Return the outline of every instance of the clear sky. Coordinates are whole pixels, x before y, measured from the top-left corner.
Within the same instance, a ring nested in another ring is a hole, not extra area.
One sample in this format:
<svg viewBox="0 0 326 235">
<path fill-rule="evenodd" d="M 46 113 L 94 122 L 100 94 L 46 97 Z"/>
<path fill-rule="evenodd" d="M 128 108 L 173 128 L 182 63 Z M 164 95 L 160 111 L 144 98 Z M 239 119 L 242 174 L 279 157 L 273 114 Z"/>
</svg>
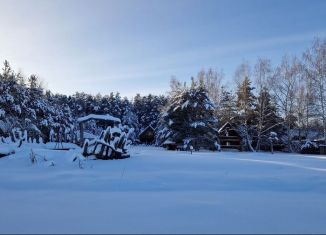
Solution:
<svg viewBox="0 0 326 235">
<path fill-rule="evenodd" d="M 82 91 L 93 94 L 99 93 L 106 94 L 117 91 L 123 96 L 133 97 L 136 93 L 146 94 L 150 93 L 163 94 L 169 89 L 169 81 L 172 75 L 184 81 L 197 74 L 200 69 L 210 67 L 224 71 L 226 80 L 230 85 L 236 67 L 244 60 L 254 63 L 258 57 L 270 58 L 274 64 L 278 63 L 284 54 L 299 54 L 310 45 L 314 37 L 326 37 L 326 0 L 228 0 L 224 1 L 214 0 L 88 0 L 0 0 L 0 61 L 8 60 L 16 71 L 21 70 L 26 76 L 35 73 L 45 82 L 47 88 L 55 92 L 71 95 L 76 91 Z"/>
</svg>

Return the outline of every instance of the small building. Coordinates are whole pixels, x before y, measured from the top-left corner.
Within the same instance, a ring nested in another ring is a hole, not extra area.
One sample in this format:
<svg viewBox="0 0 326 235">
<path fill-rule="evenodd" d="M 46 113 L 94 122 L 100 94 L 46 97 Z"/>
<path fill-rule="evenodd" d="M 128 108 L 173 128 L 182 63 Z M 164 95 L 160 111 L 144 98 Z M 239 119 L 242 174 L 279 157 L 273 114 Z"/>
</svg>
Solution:
<svg viewBox="0 0 326 235">
<path fill-rule="evenodd" d="M 148 126 L 144 129 L 144 130 L 140 132 L 139 137 L 139 142 L 142 144 L 153 144 L 155 140 L 155 129 L 150 125 Z"/>
<path fill-rule="evenodd" d="M 319 151 L 321 152 L 318 152 L 322 155 L 325 155 L 326 153 L 326 145 L 322 144 L 324 145 L 319 145 Z"/>
<path fill-rule="evenodd" d="M 219 130 L 218 132 L 220 141 L 220 145 L 222 149 L 236 149 L 240 150 L 242 149 L 241 140 L 242 140 L 236 129 L 228 122 L 226 122 Z"/>
<path fill-rule="evenodd" d="M 173 141 L 169 139 L 165 141 L 164 141 L 162 145 L 162 147 L 166 148 L 168 150 L 177 150 L 177 144 Z"/>
</svg>

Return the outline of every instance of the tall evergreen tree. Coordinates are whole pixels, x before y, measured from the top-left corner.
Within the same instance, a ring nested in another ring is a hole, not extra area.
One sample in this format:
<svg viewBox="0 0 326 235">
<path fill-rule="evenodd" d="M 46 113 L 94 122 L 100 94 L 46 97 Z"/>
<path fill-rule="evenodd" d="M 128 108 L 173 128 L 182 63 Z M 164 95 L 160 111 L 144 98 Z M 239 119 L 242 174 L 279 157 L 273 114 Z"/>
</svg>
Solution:
<svg viewBox="0 0 326 235">
<path fill-rule="evenodd" d="M 214 116 L 215 107 L 212 101 L 209 99 L 207 91 L 203 84 L 198 84 L 193 81 L 190 88 L 185 87 L 179 92 L 175 92 L 171 98 L 162 116 L 159 139 L 158 138 L 158 143 L 162 143 L 166 140 L 169 139 L 179 144 L 184 144 L 190 141 L 192 145 L 197 148 L 201 147 L 210 148 L 214 148 L 214 144 L 217 140 L 217 120 Z"/>
<path fill-rule="evenodd" d="M 221 124 L 223 125 L 224 123 L 229 122 L 235 117 L 237 116 L 237 103 L 235 95 L 224 87 L 222 87 L 221 90 L 220 104 L 217 111 L 217 115 Z"/>
<path fill-rule="evenodd" d="M 253 93 L 254 87 L 251 86 L 251 82 L 249 78 L 245 77 L 242 83 L 239 84 L 237 92 L 237 101 L 239 128 L 239 132 L 244 142 L 245 147 L 254 152 L 254 148 L 252 147 L 253 135 L 254 134 L 253 125 L 254 111 L 255 97 Z"/>
</svg>

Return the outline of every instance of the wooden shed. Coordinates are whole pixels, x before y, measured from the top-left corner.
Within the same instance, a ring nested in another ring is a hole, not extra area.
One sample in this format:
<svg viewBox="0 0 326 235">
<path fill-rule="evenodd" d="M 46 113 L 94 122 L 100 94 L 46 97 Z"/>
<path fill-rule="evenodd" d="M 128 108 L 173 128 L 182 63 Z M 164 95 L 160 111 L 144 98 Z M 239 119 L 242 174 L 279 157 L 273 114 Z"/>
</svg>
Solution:
<svg viewBox="0 0 326 235">
<path fill-rule="evenodd" d="M 168 150 L 177 150 L 177 144 L 173 141 L 169 139 L 165 141 L 164 141 L 162 145 L 162 147 L 166 148 Z"/>
<path fill-rule="evenodd" d="M 144 130 L 140 132 L 139 136 L 139 140 L 141 144 L 153 144 L 155 140 L 155 130 L 150 124 L 149 126 L 144 129 Z"/>
<path fill-rule="evenodd" d="M 325 155 L 326 153 L 326 145 L 322 144 L 320 145 L 319 146 L 319 150 L 321 155 Z"/>
<path fill-rule="evenodd" d="M 241 142 L 241 138 L 236 129 L 228 122 L 226 122 L 219 130 L 218 132 L 220 141 L 221 148 L 224 149 L 236 149 L 241 150 L 242 148 Z"/>
</svg>

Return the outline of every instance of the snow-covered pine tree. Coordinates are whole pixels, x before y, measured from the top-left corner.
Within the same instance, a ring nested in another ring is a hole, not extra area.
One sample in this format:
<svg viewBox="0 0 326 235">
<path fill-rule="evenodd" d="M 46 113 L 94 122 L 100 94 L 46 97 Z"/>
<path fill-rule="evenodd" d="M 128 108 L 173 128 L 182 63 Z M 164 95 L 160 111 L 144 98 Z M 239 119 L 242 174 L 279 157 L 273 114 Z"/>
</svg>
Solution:
<svg viewBox="0 0 326 235">
<path fill-rule="evenodd" d="M 122 108 L 122 115 L 121 122 L 122 120 L 122 125 L 127 125 L 129 129 L 130 128 L 133 128 L 134 130 L 134 134 L 139 132 L 139 126 L 138 122 L 137 117 L 133 110 L 132 103 L 125 97 L 122 101 L 121 106 L 122 104 L 121 110 Z M 133 142 L 135 138 L 135 135 L 132 139 Z"/>
<path fill-rule="evenodd" d="M 3 72 L 0 76 L 0 114 L 1 112 L 0 119 L 0 134 L 7 137 L 12 134 L 12 129 L 15 127 L 20 127 L 21 120 L 23 119 L 26 113 L 25 110 L 22 110 L 22 106 L 26 100 L 26 89 L 18 84 L 18 80 L 17 75 L 12 69 L 8 61 L 5 61 L 4 64 Z"/>
<path fill-rule="evenodd" d="M 235 95 L 224 87 L 222 87 L 221 90 L 220 104 L 218 109 L 217 111 L 217 115 L 219 119 L 220 124 L 222 124 L 222 125 L 227 122 L 230 122 L 233 118 L 237 116 L 237 106 L 236 99 Z"/>
<path fill-rule="evenodd" d="M 65 101 L 61 102 L 59 100 L 55 99 L 51 92 L 44 93 L 37 76 L 31 75 L 27 80 L 27 85 L 23 76 L 14 72 L 7 61 L 5 60 L 3 72 L 0 76 L 0 106 L 2 111 L 0 111 L 0 136 L 7 136 L 12 135 L 12 130 L 27 132 L 30 134 L 33 133 L 37 135 L 33 137 L 37 140 L 41 137 L 45 140 L 47 140 L 49 130 L 57 125 L 70 126 L 72 118 L 68 111 L 69 107 L 65 107 Z"/>
<path fill-rule="evenodd" d="M 173 94 L 162 115 L 160 130 L 157 143 L 161 144 L 168 139 L 179 145 L 184 145 L 186 142 L 192 145 L 197 149 L 201 147 L 208 149 L 214 149 L 218 137 L 217 134 L 217 120 L 214 116 L 215 107 L 212 101 L 209 99 L 207 91 L 203 84 L 199 84 L 193 80 L 190 88 L 186 87 L 181 88 L 170 94 Z"/>
</svg>

